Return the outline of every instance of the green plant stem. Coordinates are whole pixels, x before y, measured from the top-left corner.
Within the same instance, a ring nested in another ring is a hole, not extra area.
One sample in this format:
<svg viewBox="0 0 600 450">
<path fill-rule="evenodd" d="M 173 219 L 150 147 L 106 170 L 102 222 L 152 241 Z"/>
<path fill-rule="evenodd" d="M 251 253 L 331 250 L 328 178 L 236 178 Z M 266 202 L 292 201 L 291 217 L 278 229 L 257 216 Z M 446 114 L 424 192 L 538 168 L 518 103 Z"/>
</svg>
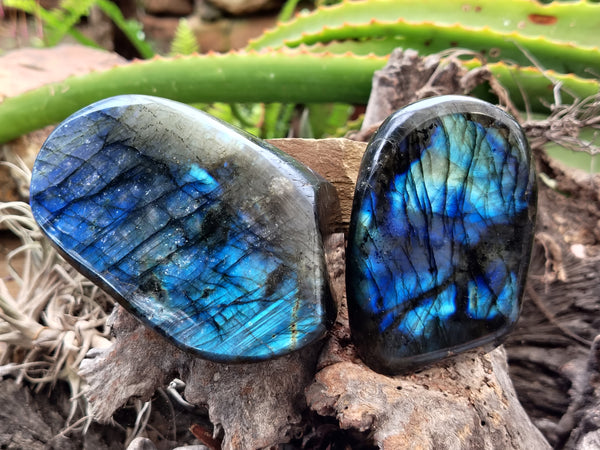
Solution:
<svg viewBox="0 0 600 450">
<path fill-rule="evenodd" d="M 368 99 L 373 72 L 385 64 L 385 58 L 346 56 L 327 57 L 301 53 L 271 52 L 266 54 L 248 53 L 231 53 L 224 55 L 195 55 L 187 57 L 157 58 L 147 61 L 140 61 L 108 70 L 70 78 L 58 83 L 53 83 L 12 98 L 5 99 L 0 105 L 0 142 L 5 142 L 26 133 L 50 124 L 59 122 L 75 111 L 97 100 L 119 94 L 143 94 L 160 96 L 188 103 L 203 102 L 339 102 L 364 103 Z"/>
</svg>

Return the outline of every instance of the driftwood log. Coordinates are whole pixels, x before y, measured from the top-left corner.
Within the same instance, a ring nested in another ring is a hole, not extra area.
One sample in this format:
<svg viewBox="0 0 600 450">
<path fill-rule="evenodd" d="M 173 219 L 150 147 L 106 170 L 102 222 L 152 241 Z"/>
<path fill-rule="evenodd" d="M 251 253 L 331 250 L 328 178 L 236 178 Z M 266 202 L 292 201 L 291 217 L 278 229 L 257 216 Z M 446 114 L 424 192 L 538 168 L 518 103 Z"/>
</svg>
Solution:
<svg viewBox="0 0 600 450">
<path fill-rule="evenodd" d="M 97 419 L 106 420 L 132 396 L 148 400 L 156 389 L 166 385 L 175 375 L 186 383 L 184 397 L 190 403 L 207 406 L 211 422 L 224 431 L 222 448 L 262 448 L 286 442 L 303 433 L 308 424 L 313 427 L 329 423 L 324 417 L 333 417 L 341 429 L 352 429 L 362 433 L 362 446 L 373 445 L 385 448 L 507 448 L 544 449 L 550 446 L 521 407 L 508 374 L 505 352 L 501 347 L 487 354 L 472 352 L 411 375 L 394 377 L 380 375 L 367 368 L 356 355 L 350 340 L 344 301 L 344 234 L 336 234 L 329 244 L 329 265 L 340 313 L 336 326 L 322 348 L 318 345 L 282 358 L 255 364 L 231 365 L 208 362 L 181 351 L 131 317 L 126 311 L 119 307 L 114 314 L 115 346 L 94 355 L 83 363 L 82 372 L 90 384 L 88 396 Z M 343 210 L 339 226 L 342 230 L 348 223 L 354 181 L 365 144 L 344 139 L 314 140 L 272 140 L 276 145 L 322 174 L 336 185 Z M 317 414 L 306 422 L 306 408 Z"/>
</svg>

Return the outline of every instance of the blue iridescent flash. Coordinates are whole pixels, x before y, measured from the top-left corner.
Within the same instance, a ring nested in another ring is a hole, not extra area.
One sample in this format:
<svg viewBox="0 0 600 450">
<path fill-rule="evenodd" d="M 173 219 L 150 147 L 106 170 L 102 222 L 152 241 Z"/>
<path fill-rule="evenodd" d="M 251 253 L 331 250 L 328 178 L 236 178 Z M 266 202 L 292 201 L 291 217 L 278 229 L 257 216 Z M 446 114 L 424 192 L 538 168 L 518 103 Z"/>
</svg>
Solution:
<svg viewBox="0 0 600 450">
<path fill-rule="evenodd" d="M 209 359 L 228 362 L 261 360 L 288 353 L 323 337 L 333 313 L 328 284 L 322 240 L 329 228 L 327 213 L 335 211 L 337 199 L 331 184 L 277 149 L 194 108 L 168 100 L 144 96 L 120 96 L 100 101 L 78 112 L 59 125 L 44 144 L 33 168 L 30 200 L 35 219 L 69 262 L 115 297 L 136 316 L 181 347 Z"/>
<path fill-rule="evenodd" d="M 526 138 L 515 120 L 498 108 L 479 100 L 456 96 L 445 96 L 418 102 L 390 116 L 373 137 L 364 155 L 355 193 L 347 253 L 347 292 L 351 331 L 361 356 L 373 369 L 387 373 L 398 373 L 480 345 L 495 346 L 517 321 L 531 248 L 536 207 L 536 191 L 534 170 Z"/>
</svg>

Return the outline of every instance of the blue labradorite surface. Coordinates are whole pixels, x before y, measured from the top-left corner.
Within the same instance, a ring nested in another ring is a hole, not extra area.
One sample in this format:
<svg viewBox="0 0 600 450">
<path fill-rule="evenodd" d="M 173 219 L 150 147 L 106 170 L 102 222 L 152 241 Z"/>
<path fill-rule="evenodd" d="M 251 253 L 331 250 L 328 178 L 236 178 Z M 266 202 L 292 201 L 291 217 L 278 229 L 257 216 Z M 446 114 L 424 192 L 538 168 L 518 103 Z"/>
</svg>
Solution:
<svg viewBox="0 0 600 450">
<path fill-rule="evenodd" d="M 347 294 L 352 337 L 363 359 L 375 370 L 386 373 L 399 373 L 480 345 L 490 347 L 497 345 L 519 318 L 521 298 L 530 256 L 536 207 L 536 190 L 534 170 L 526 138 L 514 119 L 498 108 L 479 100 L 456 96 L 444 96 L 415 103 L 389 117 L 370 141 L 361 165 L 354 198 L 347 253 Z"/>
<path fill-rule="evenodd" d="M 62 122 L 44 143 L 33 168 L 30 201 L 35 219 L 69 262 L 115 297 L 136 316 L 184 349 L 190 349 L 206 359 L 227 362 L 262 360 L 291 352 L 322 337 L 333 313 L 330 298 L 322 241 L 328 230 L 328 211 L 337 206 L 334 188 L 321 177 L 277 149 L 194 108 L 172 101 L 152 97 L 128 95 L 110 98 L 88 106 Z"/>
</svg>

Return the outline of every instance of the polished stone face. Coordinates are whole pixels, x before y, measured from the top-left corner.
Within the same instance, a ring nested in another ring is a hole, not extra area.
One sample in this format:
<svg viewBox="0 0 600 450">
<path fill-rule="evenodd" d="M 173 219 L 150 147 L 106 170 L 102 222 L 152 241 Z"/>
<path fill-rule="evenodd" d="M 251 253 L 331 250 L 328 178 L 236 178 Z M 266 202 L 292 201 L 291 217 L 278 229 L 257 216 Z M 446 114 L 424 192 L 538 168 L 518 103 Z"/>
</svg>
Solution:
<svg viewBox="0 0 600 450">
<path fill-rule="evenodd" d="M 45 142 L 34 165 L 31 187 L 31 205 L 36 221 L 70 263 L 101 286 L 140 319 L 183 348 L 197 352 L 201 357 L 226 362 L 262 360 L 287 353 L 321 338 L 333 313 L 327 279 L 322 239 L 328 231 L 328 212 L 336 207 L 337 197 L 329 183 L 279 150 L 192 107 L 159 98 L 129 95 L 110 98 L 86 107 L 61 123 Z"/>
<path fill-rule="evenodd" d="M 384 122 L 369 144 L 362 162 L 354 200 L 347 253 L 347 294 L 352 337 L 363 359 L 375 370 L 387 373 L 398 373 L 480 345 L 489 347 L 497 345 L 518 319 L 522 294 L 530 256 L 536 208 L 536 191 L 534 170 L 526 139 L 515 120 L 499 109 L 479 100 L 456 96 L 446 96 L 419 102 L 395 113 Z"/>
</svg>

